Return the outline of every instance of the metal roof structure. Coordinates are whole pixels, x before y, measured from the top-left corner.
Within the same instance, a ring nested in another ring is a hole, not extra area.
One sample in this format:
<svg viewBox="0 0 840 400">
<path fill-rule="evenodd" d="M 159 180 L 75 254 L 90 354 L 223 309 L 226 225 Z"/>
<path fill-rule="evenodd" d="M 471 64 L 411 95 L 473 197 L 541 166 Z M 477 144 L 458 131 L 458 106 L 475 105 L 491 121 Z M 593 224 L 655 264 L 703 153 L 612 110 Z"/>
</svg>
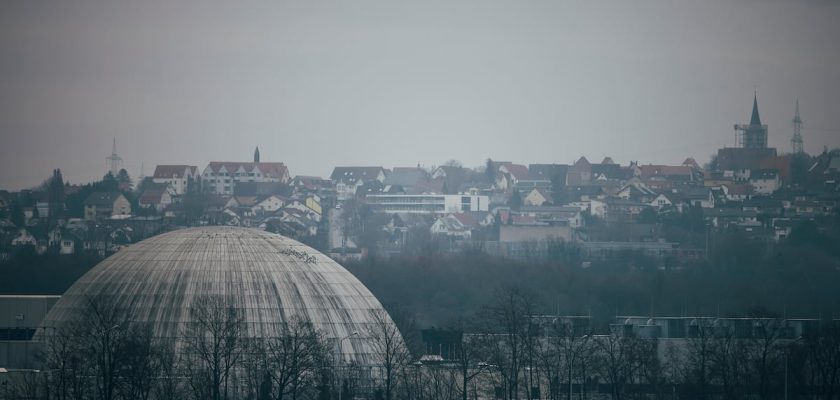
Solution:
<svg viewBox="0 0 840 400">
<path fill-rule="evenodd" d="M 45 318 L 42 327 L 58 327 L 77 318 L 89 298 L 104 296 L 114 301 L 115 306 L 124 308 L 135 321 L 151 323 L 156 337 L 179 338 L 190 321 L 190 309 L 194 300 L 207 296 L 223 296 L 244 315 L 249 337 L 271 337 L 279 334 L 284 324 L 294 316 L 309 319 L 333 346 L 340 346 L 345 362 L 370 363 L 373 352 L 367 333 L 375 322 L 374 313 L 382 313 L 389 324 L 393 323 L 375 296 L 358 280 L 338 263 L 315 250 L 292 239 L 255 229 L 232 227 L 204 227 L 179 230 L 158 235 L 125 248 L 96 265 L 71 286 Z"/>
</svg>

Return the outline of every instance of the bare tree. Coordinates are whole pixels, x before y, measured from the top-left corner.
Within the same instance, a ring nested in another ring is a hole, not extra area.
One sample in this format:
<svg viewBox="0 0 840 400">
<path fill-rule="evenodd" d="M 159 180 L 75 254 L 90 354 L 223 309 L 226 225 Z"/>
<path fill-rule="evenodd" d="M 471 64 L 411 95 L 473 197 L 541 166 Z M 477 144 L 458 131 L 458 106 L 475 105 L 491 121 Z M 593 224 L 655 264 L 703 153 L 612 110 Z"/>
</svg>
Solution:
<svg viewBox="0 0 840 400">
<path fill-rule="evenodd" d="M 526 364 L 534 360 L 528 346 L 531 337 L 534 333 L 530 319 L 535 313 L 537 303 L 534 297 L 518 288 L 510 287 L 504 287 L 497 290 L 492 303 L 484 308 L 483 313 L 485 322 L 491 325 L 486 328 L 488 333 L 495 334 L 489 341 L 492 364 L 496 364 L 501 379 L 506 399 L 519 399 L 520 383 L 520 376 Z"/>
<path fill-rule="evenodd" d="M 252 380 L 252 384 L 258 383 L 260 397 L 264 396 L 279 400 L 286 398 L 297 399 L 299 394 L 303 391 L 316 388 L 319 378 L 320 367 L 324 364 L 327 352 L 326 346 L 321 336 L 315 329 L 311 322 L 295 316 L 283 326 L 279 336 L 253 340 L 253 350 L 248 354 L 257 361 L 257 365 L 251 365 L 253 361 L 248 361 L 249 368 L 254 368 L 257 373 L 257 383 Z"/>
<path fill-rule="evenodd" d="M 648 394 L 652 395 L 656 399 L 660 399 L 665 397 L 665 388 L 667 381 L 659 355 L 659 339 L 632 339 L 630 343 L 633 363 L 634 377 L 636 383 L 643 384 L 648 387 Z"/>
<path fill-rule="evenodd" d="M 158 367 L 155 372 L 156 380 L 153 390 L 153 397 L 157 400 L 178 400 L 187 397 L 185 390 L 184 383 L 181 378 L 183 374 L 180 368 L 182 364 L 180 357 L 180 353 L 176 351 L 176 344 L 175 340 L 160 338 L 156 338 L 157 342 L 157 350 L 152 354 L 157 360 L 153 363 Z"/>
<path fill-rule="evenodd" d="M 746 360 L 752 372 L 751 374 L 759 395 L 763 399 L 767 399 L 780 392 L 784 354 L 784 330 L 783 321 L 778 318 L 753 318 L 752 323 L 753 327 L 751 336 L 746 342 Z"/>
<path fill-rule="evenodd" d="M 235 369 L 241 362 L 245 343 L 245 325 L 241 311 L 233 306 L 231 302 L 221 296 L 207 296 L 194 299 L 190 312 L 191 321 L 182 335 L 185 340 L 184 370 L 187 374 L 190 386 L 196 399 L 211 399 L 215 400 L 228 399 L 231 379 Z"/>
<path fill-rule="evenodd" d="M 159 376 L 162 358 L 157 353 L 164 350 L 153 336 L 152 326 L 148 324 L 135 324 L 131 328 L 131 333 L 123 342 L 120 350 L 122 357 L 122 364 L 119 368 L 119 375 L 118 392 L 122 398 L 127 399 L 145 400 L 150 399 Z"/>
<path fill-rule="evenodd" d="M 674 364 L 679 368 L 679 381 L 692 393 L 694 398 L 705 399 L 709 396 L 711 381 L 713 354 L 715 342 L 714 330 L 707 320 L 698 320 L 691 328 L 696 330 L 692 337 L 687 340 L 685 347 L 680 350 L 675 351 Z"/>
<path fill-rule="evenodd" d="M 80 346 L 79 333 L 81 329 L 80 322 L 66 323 L 59 327 L 53 326 L 44 327 L 45 345 L 43 356 L 44 367 L 46 375 L 45 384 L 47 397 L 59 400 L 67 400 L 80 397 L 80 391 L 87 387 L 81 381 L 81 373 L 84 363 L 84 357 Z"/>
<path fill-rule="evenodd" d="M 418 399 L 441 400 L 453 400 L 457 398 L 459 393 L 459 378 L 452 372 L 456 370 L 453 366 L 441 364 L 433 364 L 429 365 L 424 365 L 421 367 L 421 388 Z"/>
<path fill-rule="evenodd" d="M 460 376 L 460 383 L 459 394 L 462 400 L 468 400 L 470 383 L 486 371 L 489 366 L 486 361 L 487 339 L 484 335 L 477 335 L 465 336 L 463 330 L 460 330 L 461 341 L 455 352 L 455 365 Z"/>
<path fill-rule="evenodd" d="M 742 391 L 743 383 L 747 381 L 747 371 L 743 361 L 746 359 L 744 342 L 736 338 L 733 332 L 729 330 L 716 333 L 713 341 L 710 354 L 711 364 L 710 379 L 717 385 L 719 385 L 724 399 L 736 399 L 740 397 Z"/>
<path fill-rule="evenodd" d="M 120 380 L 121 369 L 126 362 L 125 356 L 129 341 L 133 333 L 132 329 L 133 318 L 128 309 L 117 304 L 113 297 L 102 295 L 85 298 L 85 307 L 82 312 L 79 336 L 81 352 L 89 366 L 89 371 L 94 377 L 94 390 L 97 398 L 101 400 L 110 400 L 115 398 Z"/>
<path fill-rule="evenodd" d="M 571 398 L 572 386 L 575 378 L 579 378 L 582 387 L 585 380 L 584 368 L 592 351 L 591 332 L 576 332 L 570 322 L 557 320 L 547 327 L 546 336 L 540 356 L 541 363 L 550 387 L 549 394 L 552 399 L 558 399 L 562 397 L 561 388 L 562 382 L 566 381 L 569 386 L 569 398 Z"/>
<path fill-rule="evenodd" d="M 824 323 L 818 332 L 805 338 L 803 345 L 807 360 L 807 367 L 809 371 L 809 384 L 825 399 L 836 399 L 840 393 L 840 324 L 830 321 Z"/>
<path fill-rule="evenodd" d="M 599 347 L 598 358 L 598 364 L 600 371 L 600 375 L 604 377 L 611 387 L 611 395 L 613 400 L 620 400 L 623 398 L 625 386 L 630 380 L 632 376 L 632 368 L 633 360 L 631 338 L 616 334 L 611 334 L 597 337 L 595 341 Z"/>
<path fill-rule="evenodd" d="M 370 310 L 370 315 L 372 323 L 366 327 L 366 332 L 378 363 L 381 368 L 384 385 L 384 394 L 385 400 L 390 400 L 392 397 L 399 371 L 408 363 L 411 357 L 399 330 L 384 310 Z"/>
</svg>

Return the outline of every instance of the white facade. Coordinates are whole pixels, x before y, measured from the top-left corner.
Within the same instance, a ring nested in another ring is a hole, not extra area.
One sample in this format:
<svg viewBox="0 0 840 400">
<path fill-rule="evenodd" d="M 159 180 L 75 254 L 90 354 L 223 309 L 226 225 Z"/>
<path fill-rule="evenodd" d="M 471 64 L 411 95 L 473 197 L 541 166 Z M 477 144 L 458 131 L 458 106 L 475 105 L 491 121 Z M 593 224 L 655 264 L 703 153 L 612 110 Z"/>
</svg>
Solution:
<svg viewBox="0 0 840 400">
<path fill-rule="evenodd" d="M 171 185 L 175 195 L 182 195 L 188 191 L 189 185 L 198 180 L 198 170 L 196 166 L 180 165 L 158 165 L 155 170 L 152 180 L 154 183 Z"/>
<path fill-rule="evenodd" d="M 545 202 L 550 202 L 548 198 L 544 194 L 544 192 L 536 188 L 530 191 L 523 199 L 522 203 L 525 205 L 534 206 L 542 206 Z"/>
<path fill-rule="evenodd" d="M 771 177 L 766 177 L 756 178 L 750 179 L 750 184 L 752 187 L 753 193 L 760 195 L 771 195 L 780 188 L 780 181 L 777 174 Z"/>
<path fill-rule="evenodd" d="M 271 182 L 288 183 L 290 179 L 287 169 L 283 163 L 262 163 L 240 162 L 211 162 L 203 171 L 201 175 L 202 186 L 204 190 L 218 194 L 227 195 L 233 194 L 236 183 L 245 182 L 259 182 L 264 183 Z"/>
<path fill-rule="evenodd" d="M 366 197 L 366 201 L 375 212 L 392 213 L 407 213 L 430 214 L 457 213 L 476 211 L 489 211 L 489 197 L 477 195 L 394 195 L 370 195 Z"/>
<path fill-rule="evenodd" d="M 653 207 L 660 209 L 671 206 L 673 204 L 669 198 L 663 194 L 659 194 L 657 197 L 652 200 L 649 204 Z"/>
<path fill-rule="evenodd" d="M 284 200 L 278 196 L 272 195 L 260 201 L 253 207 L 253 211 L 256 212 L 260 211 L 269 213 L 274 212 L 282 208 L 285 204 Z"/>
</svg>

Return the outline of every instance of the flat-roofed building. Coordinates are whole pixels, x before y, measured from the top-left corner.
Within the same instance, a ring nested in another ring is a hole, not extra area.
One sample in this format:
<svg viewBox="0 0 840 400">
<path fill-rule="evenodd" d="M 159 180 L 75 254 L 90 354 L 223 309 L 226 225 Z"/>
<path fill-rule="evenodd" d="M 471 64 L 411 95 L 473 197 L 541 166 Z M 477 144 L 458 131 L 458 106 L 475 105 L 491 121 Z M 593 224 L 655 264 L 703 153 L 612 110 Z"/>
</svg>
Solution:
<svg viewBox="0 0 840 400">
<path fill-rule="evenodd" d="M 32 341 L 34 335 L 37 329 L 55 303 L 59 300 L 61 296 L 53 295 L 0 295 L 0 367 L 12 369 L 33 368 L 37 366 L 37 355 L 42 346 L 42 342 Z"/>
<path fill-rule="evenodd" d="M 366 201 L 373 211 L 385 213 L 409 213 L 432 214 L 457 213 L 481 211 L 489 211 L 489 197 L 481 195 L 421 195 L 399 194 L 384 194 L 380 195 L 366 195 Z"/>
</svg>

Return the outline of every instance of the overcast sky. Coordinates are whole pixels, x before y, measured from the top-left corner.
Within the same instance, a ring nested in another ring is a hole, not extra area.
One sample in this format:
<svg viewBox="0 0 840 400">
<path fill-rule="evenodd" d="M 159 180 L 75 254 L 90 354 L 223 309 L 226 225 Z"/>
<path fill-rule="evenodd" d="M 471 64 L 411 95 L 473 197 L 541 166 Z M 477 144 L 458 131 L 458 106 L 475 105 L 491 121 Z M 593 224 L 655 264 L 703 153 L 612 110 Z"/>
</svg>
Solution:
<svg viewBox="0 0 840 400">
<path fill-rule="evenodd" d="M 813 153 L 840 145 L 840 1 L 559 1 L 299 1 L 72 1 L 8 0 L 0 4 L 0 188 L 18 189 L 35 185 L 59 167 L 70 182 L 88 182 L 104 175 L 113 137 L 127 169 L 136 177 L 143 162 L 148 176 L 157 164 L 193 164 L 203 169 L 210 160 L 249 161 L 257 144 L 265 161 L 284 161 L 292 174 L 328 175 L 335 165 L 432 166 L 453 158 L 475 167 L 488 157 L 525 163 L 569 163 L 583 154 L 596 163 L 608 155 L 618 162 L 679 163 L 689 155 L 703 162 L 719 147 L 734 145 L 733 123 L 748 123 L 753 93 L 757 89 L 762 121 L 769 125 L 770 145 L 788 152 L 795 98 L 800 98 L 806 151 Z"/>
</svg>

